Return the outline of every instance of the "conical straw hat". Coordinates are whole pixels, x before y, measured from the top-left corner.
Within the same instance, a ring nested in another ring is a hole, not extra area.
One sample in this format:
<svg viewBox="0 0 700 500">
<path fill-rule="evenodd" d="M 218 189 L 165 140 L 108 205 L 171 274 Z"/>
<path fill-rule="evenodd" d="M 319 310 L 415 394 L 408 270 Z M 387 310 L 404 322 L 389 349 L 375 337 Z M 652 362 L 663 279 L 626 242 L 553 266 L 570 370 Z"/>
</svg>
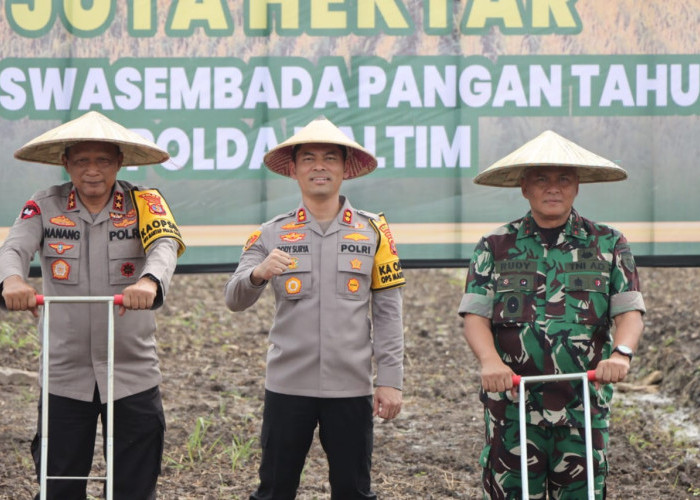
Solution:
<svg viewBox="0 0 700 500">
<path fill-rule="evenodd" d="M 502 187 L 519 187 L 521 178 L 526 168 L 536 166 L 556 166 L 573 167 L 577 169 L 580 183 L 607 182 L 623 180 L 627 178 L 627 173 L 622 167 L 575 144 L 549 129 L 500 160 L 494 163 L 474 178 L 474 184 Z"/>
<path fill-rule="evenodd" d="M 289 164 L 292 159 L 293 148 L 297 145 L 312 143 L 335 144 L 344 146 L 348 149 L 345 167 L 348 179 L 365 175 L 373 171 L 377 165 L 377 160 L 371 153 L 359 144 L 351 139 L 325 117 L 321 116 L 311 122 L 297 133 L 285 141 L 274 147 L 264 156 L 264 164 L 272 171 L 285 176 L 290 176 Z"/>
<path fill-rule="evenodd" d="M 90 111 L 82 116 L 48 131 L 25 144 L 14 153 L 15 158 L 22 160 L 57 165 L 62 165 L 61 158 L 66 148 L 80 142 L 91 141 L 100 141 L 112 143 L 118 145 L 124 156 L 123 165 L 130 166 L 157 164 L 163 163 L 169 159 L 169 154 L 150 141 L 95 111 Z"/>
</svg>

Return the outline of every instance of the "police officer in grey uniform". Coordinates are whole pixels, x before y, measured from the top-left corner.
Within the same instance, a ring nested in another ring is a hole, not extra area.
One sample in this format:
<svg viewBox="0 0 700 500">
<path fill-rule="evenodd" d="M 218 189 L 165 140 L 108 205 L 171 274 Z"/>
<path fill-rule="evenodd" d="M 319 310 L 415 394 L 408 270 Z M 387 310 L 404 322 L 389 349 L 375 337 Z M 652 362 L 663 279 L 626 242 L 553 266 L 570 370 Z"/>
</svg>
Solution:
<svg viewBox="0 0 700 500">
<path fill-rule="evenodd" d="M 28 310 L 39 317 L 34 289 L 26 280 L 31 259 L 39 251 L 44 293 L 50 296 L 105 296 L 123 293 L 123 304 L 115 320 L 114 423 L 114 499 L 154 499 L 162 455 L 165 424 L 159 388 L 161 377 L 156 349 L 154 309 L 163 303 L 179 254 L 185 249 L 167 205 L 156 190 L 144 190 L 115 178 L 122 165 L 141 165 L 165 162 L 169 156 L 157 146 L 98 113 L 91 112 L 54 129 L 27 143 L 14 154 L 19 159 L 50 164 L 63 164 L 71 181 L 35 193 L 22 209 L 0 251 L 0 287 L 4 306 L 10 310 Z M 48 476 L 88 476 L 91 468 L 98 414 L 105 430 L 107 386 L 107 313 L 105 303 L 73 304 L 52 306 L 50 351 Z M 48 497 L 54 499 L 86 499 L 86 480 L 48 480 Z M 148 232 L 139 230 L 140 219 L 173 228 L 165 237 L 142 240 Z M 31 448 L 38 476 L 40 469 L 40 426 Z M 139 203 L 150 206 L 158 216 L 137 213 Z"/>
<path fill-rule="evenodd" d="M 340 193 L 341 181 L 369 173 L 377 166 L 375 158 L 326 119 L 319 118 L 267 153 L 263 161 L 269 169 L 297 180 L 303 200 L 298 207 L 267 222 L 251 235 L 243 250 L 238 267 L 224 289 L 227 307 L 235 311 L 242 311 L 256 302 L 269 282 L 276 298 L 276 316 L 269 334 L 264 415 L 261 435 L 262 453 L 259 487 L 250 499 L 295 499 L 300 477 L 316 426 L 328 460 L 332 499 L 373 499 L 370 474 L 373 439 L 373 415 L 392 420 L 401 410 L 403 370 L 402 288 L 404 280 L 394 241 L 384 217 L 353 208 Z M 376 361 L 377 371 L 373 389 L 372 357 Z"/>
</svg>

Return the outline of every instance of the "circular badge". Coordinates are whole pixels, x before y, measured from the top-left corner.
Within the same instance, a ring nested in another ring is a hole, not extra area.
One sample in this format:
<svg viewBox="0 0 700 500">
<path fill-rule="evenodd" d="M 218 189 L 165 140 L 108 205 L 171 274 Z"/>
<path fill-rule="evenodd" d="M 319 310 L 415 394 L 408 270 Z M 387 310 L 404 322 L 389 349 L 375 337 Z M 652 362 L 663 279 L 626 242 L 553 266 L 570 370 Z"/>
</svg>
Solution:
<svg viewBox="0 0 700 500">
<path fill-rule="evenodd" d="M 302 284 L 301 280 L 295 277 L 291 277 L 285 281 L 285 289 L 288 294 L 298 294 L 302 288 Z"/>
<path fill-rule="evenodd" d="M 359 289 L 360 285 L 358 280 L 355 278 L 353 278 L 348 281 L 347 286 L 348 290 L 353 293 L 356 293 Z"/>
</svg>

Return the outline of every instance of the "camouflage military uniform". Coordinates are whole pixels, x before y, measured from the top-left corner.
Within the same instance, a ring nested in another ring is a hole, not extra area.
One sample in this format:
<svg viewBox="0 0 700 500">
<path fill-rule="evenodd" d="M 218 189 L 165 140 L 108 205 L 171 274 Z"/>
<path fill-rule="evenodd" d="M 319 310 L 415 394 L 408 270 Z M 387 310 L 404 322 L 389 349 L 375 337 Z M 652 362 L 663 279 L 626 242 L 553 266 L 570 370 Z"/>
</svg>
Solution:
<svg viewBox="0 0 700 500">
<path fill-rule="evenodd" d="M 478 243 L 471 261 L 464 294 L 459 309 L 461 316 L 470 313 L 490 319 L 496 348 L 503 361 L 517 374 L 525 376 L 561 373 L 575 373 L 594 369 L 600 361 L 609 357 L 612 349 L 611 320 L 616 315 L 634 310 L 645 311 L 634 259 L 624 236 L 610 227 L 587 220 L 573 210 L 553 247 L 544 241 L 531 214 L 501 227 L 485 237 Z M 527 424 L 545 427 L 562 426 L 577 429 L 583 427 L 584 419 L 580 383 L 558 382 L 528 385 Z M 482 393 L 481 398 L 486 410 L 488 442 L 497 434 L 502 436 L 517 434 L 518 408 L 510 393 Z M 595 432 L 596 448 L 602 450 L 607 439 L 607 420 L 613 387 L 608 385 L 591 394 L 592 427 L 604 433 Z"/>
</svg>

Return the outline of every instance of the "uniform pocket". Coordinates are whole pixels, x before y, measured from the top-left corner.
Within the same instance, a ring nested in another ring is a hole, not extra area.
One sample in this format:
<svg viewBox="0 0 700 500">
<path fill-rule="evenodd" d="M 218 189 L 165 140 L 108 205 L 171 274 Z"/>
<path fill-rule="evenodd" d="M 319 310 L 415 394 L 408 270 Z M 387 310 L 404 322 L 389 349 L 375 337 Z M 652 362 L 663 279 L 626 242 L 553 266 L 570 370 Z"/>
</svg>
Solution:
<svg viewBox="0 0 700 500">
<path fill-rule="evenodd" d="M 565 279 L 565 297 L 567 314 L 571 312 L 572 321 L 579 324 L 602 325 L 609 323 L 609 277 L 603 274 L 568 273 Z"/>
<path fill-rule="evenodd" d="M 494 289 L 494 306 L 493 323 L 499 324 L 516 323 L 526 323 L 534 321 L 535 317 L 536 279 L 536 273 L 510 273 L 498 275 Z"/>
<path fill-rule="evenodd" d="M 292 255 L 292 264 L 283 274 L 272 279 L 272 285 L 275 290 L 276 296 L 285 298 L 289 300 L 299 300 L 310 296 L 312 289 L 312 272 L 311 259 L 310 255 Z"/>
<path fill-rule="evenodd" d="M 110 285 L 127 285 L 135 283 L 141 274 L 144 267 L 146 258 L 145 253 L 139 240 L 138 245 L 130 244 L 113 244 L 108 246 L 109 262 L 109 279 Z"/>
<path fill-rule="evenodd" d="M 337 295 L 342 298 L 352 300 L 366 300 L 369 296 L 371 281 L 371 274 L 373 262 L 372 258 L 368 256 L 340 254 L 338 257 L 338 271 L 336 285 Z"/>
</svg>

